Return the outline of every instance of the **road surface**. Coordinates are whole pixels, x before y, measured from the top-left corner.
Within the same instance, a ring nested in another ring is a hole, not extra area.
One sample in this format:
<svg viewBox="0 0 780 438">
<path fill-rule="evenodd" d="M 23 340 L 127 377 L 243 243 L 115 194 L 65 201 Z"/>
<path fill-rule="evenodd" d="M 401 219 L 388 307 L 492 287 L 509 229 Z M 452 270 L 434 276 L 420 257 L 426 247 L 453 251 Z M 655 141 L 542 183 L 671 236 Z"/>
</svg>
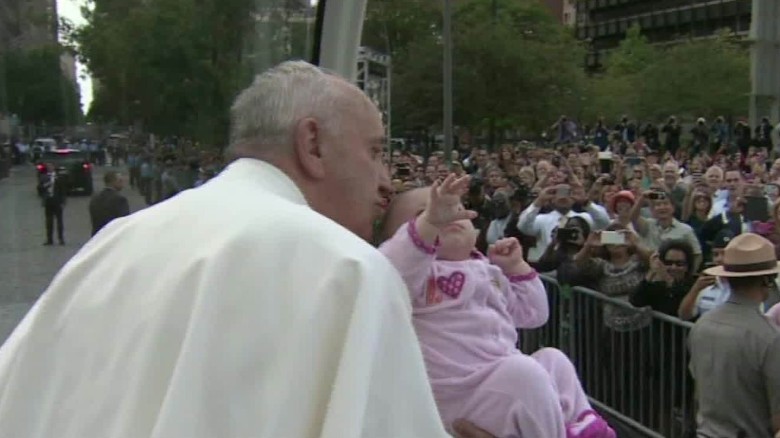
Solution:
<svg viewBox="0 0 780 438">
<path fill-rule="evenodd" d="M 2 344 L 18 323 L 43 292 L 59 270 L 81 247 L 90 238 L 91 228 L 88 211 L 89 196 L 70 196 L 64 210 L 64 224 L 66 245 L 42 246 L 45 240 L 45 226 L 43 209 L 36 193 L 36 181 L 35 170 L 32 165 L 13 166 L 9 178 L 0 180 L 0 344 Z M 130 188 L 127 183 L 123 194 L 128 197 L 132 212 L 144 207 L 143 199 L 136 191 Z M 103 176 L 106 170 L 119 170 L 126 176 L 126 168 L 96 167 L 93 175 L 95 192 L 103 189 Z"/>
</svg>

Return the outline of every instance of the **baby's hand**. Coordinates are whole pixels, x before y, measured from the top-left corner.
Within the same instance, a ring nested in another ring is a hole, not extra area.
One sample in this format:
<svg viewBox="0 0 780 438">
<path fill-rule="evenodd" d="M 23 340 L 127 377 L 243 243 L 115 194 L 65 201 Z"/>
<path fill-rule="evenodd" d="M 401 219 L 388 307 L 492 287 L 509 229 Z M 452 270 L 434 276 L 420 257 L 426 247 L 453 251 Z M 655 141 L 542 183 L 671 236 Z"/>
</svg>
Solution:
<svg viewBox="0 0 780 438">
<path fill-rule="evenodd" d="M 461 202 L 461 197 L 467 193 L 469 184 L 470 176 L 465 176 L 457 178 L 455 174 L 450 174 L 441 182 L 437 181 L 432 185 L 427 206 L 421 216 L 427 223 L 437 228 L 442 227 L 459 220 L 476 218 L 477 213 L 470 210 L 465 210 Z"/>
<path fill-rule="evenodd" d="M 519 242 L 516 238 L 504 238 L 499 240 L 488 248 L 488 257 L 491 263 L 497 266 L 507 275 L 523 275 L 529 273 L 532 269 L 523 258 L 523 249 Z"/>
</svg>

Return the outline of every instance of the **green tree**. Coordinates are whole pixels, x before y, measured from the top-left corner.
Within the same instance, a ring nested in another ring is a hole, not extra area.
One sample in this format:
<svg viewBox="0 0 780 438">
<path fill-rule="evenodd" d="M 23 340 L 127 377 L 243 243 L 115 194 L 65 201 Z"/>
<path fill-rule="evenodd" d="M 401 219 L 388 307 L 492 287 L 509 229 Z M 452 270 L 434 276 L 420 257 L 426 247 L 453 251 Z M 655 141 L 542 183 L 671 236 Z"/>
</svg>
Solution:
<svg viewBox="0 0 780 438">
<path fill-rule="evenodd" d="M 388 54 L 393 57 L 404 56 L 412 44 L 440 36 L 442 10 L 439 2 L 424 0 L 369 0 L 367 7 L 362 38 L 362 44 L 380 52 Z"/>
<path fill-rule="evenodd" d="M 608 121 L 625 114 L 641 120 L 658 121 L 674 114 L 687 118 L 724 116 L 744 114 L 748 102 L 750 66 L 748 50 L 728 31 L 719 32 L 714 38 L 682 42 L 663 48 L 651 45 L 641 34 L 637 26 L 629 29 L 620 46 L 609 54 L 604 72 L 594 76 L 589 85 L 587 115 L 591 120 L 604 115 Z"/>
<path fill-rule="evenodd" d="M 398 135 L 414 130 L 426 130 L 440 124 L 442 119 L 442 49 L 440 37 L 441 11 L 439 3 L 426 0 L 370 0 L 367 5 L 362 38 L 362 44 L 382 53 L 390 54 L 392 60 L 391 117 L 391 131 Z"/>
<path fill-rule="evenodd" d="M 456 4 L 453 27 L 454 39 L 455 124 L 473 129 L 489 131 L 492 144 L 499 140 L 497 134 L 504 129 L 521 127 L 530 132 L 538 132 L 563 112 L 576 112 L 586 80 L 580 66 L 584 53 L 567 29 L 557 23 L 545 8 L 536 1 L 482 0 L 467 0 Z M 441 122 L 442 102 L 442 51 L 440 25 L 441 11 L 435 3 L 416 0 L 394 0 L 370 2 L 363 42 L 393 55 L 393 96 L 392 111 L 393 129 L 397 132 L 439 126 Z"/>
<path fill-rule="evenodd" d="M 730 34 L 722 32 L 715 38 L 703 40 L 689 41 L 671 47 L 663 52 L 662 56 L 642 73 L 643 86 L 639 91 L 639 96 L 645 109 L 646 116 L 658 119 L 674 114 L 687 115 L 692 118 L 702 116 L 713 118 L 717 116 L 734 116 L 744 114 L 747 108 L 750 89 L 750 66 L 749 51 L 739 43 L 734 42 Z"/>
<path fill-rule="evenodd" d="M 605 71 L 593 77 L 590 87 L 589 105 L 586 117 L 592 120 L 603 115 L 607 122 L 623 114 L 627 114 L 636 117 L 642 117 L 646 111 L 640 98 L 645 77 L 644 72 L 660 58 L 657 48 L 651 45 L 641 33 L 641 29 L 635 25 L 628 29 L 625 38 L 616 49 L 609 53 L 605 65 Z"/>
<path fill-rule="evenodd" d="M 47 124 L 57 126 L 70 126 L 79 122 L 81 115 L 80 100 L 77 88 L 61 71 L 60 58 L 63 48 L 56 45 L 27 50 L 14 50 L 3 53 L 4 81 L 5 95 L 7 112 L 16 114 L 24 123 L 37 124 Z"/>
<path fill-rule="evenodd" d="M 532 1 L 521 2 L 473 0 L 465 3 L 458 10 L 456 52 L 458 67 L 457 84 L 458 122 L 466 126 L 487 129 L 491 146 L 497 141 L 496 131 L 511 128 L 521 128 L 528 134 L 539 133 L 562 113 L 576 112 L 584 79 L 581 63 L 584 53 L 571 34 L 552 17 L 543 5 Z"/>
<path fill-rule="evenodd" d="M 250 80 L 253 63 L 247 60 L 247 51 L 256 20 L 255 2 L 251 0 L 94 0 L 94 8 L 84 11 L 88 24 L 75 32 L 74 39 L 78 42 L 83 60 L 99 84 L 90 116 L 97 120 L 112 121 L 125 125 L 141 122 L 147 130 L 163 135 L 179 135 L 212 144 L 222 144 L 227 137 L 229 105 L 237 91 Z"/>
</svg>

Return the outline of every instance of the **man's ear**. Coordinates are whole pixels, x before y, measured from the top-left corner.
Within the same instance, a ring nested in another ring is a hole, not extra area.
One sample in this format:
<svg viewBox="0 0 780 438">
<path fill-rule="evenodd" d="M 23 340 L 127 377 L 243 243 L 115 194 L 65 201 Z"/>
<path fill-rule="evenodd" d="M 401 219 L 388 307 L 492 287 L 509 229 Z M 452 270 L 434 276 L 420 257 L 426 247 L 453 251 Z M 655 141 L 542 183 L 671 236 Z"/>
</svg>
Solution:
<svg viewBox="0 0 780 438">
<path fill-rule="evenodd" d="M 294 130 L 293 139 L 294 154 L 299 163 L 304 174 L 309 177 L 315 179 L 322 179 L 325 175 L 325 168 L 322 155 L 322 130 L 320 124 L 316 119 L 310 118 L 306 118 L 299 121 Z"/>
</svg>

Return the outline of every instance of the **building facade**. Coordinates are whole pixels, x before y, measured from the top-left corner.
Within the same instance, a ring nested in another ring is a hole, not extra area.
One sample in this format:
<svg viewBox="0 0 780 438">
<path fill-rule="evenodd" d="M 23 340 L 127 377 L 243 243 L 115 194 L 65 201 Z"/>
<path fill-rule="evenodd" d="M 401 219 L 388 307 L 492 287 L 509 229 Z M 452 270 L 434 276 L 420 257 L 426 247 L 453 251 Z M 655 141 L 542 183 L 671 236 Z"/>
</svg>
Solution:
<svg viewBox="0 0 780 438">
<path fill-rule="evenodd" d="M 574 27 L 576 23 L 577 14 L 577 10 L 576 6 L 577 0 L 543 0 L 543 2 L 551 12 L 554 17 L 562 24 L 569 26 Z"/>
<path fill-rule="evenodd" d="M 0 0 L 0 51 L 11 49 L 28 49 L 56 43 L 58 39 L 58 18 L 56 4 L 56 0 Z"/>
<path fill-rule="evenodd" d="M 746 37 L 750 31 L 752 4 L 752 0 L 577 0 L 576 5 L 576 34 L 579 39 L 587 42 L 589 49 L 587 65 L 590 69 L 598 69 L 602 67 L 605 52 L 618 46 L 625 35 L 627 29 L 634 25 L 640 25 L 643 34 L 652 43 L 668 43 L 683 39 L 708 37 L 722 29 L 730 29 L 733 33 Z"/>
</svg>

